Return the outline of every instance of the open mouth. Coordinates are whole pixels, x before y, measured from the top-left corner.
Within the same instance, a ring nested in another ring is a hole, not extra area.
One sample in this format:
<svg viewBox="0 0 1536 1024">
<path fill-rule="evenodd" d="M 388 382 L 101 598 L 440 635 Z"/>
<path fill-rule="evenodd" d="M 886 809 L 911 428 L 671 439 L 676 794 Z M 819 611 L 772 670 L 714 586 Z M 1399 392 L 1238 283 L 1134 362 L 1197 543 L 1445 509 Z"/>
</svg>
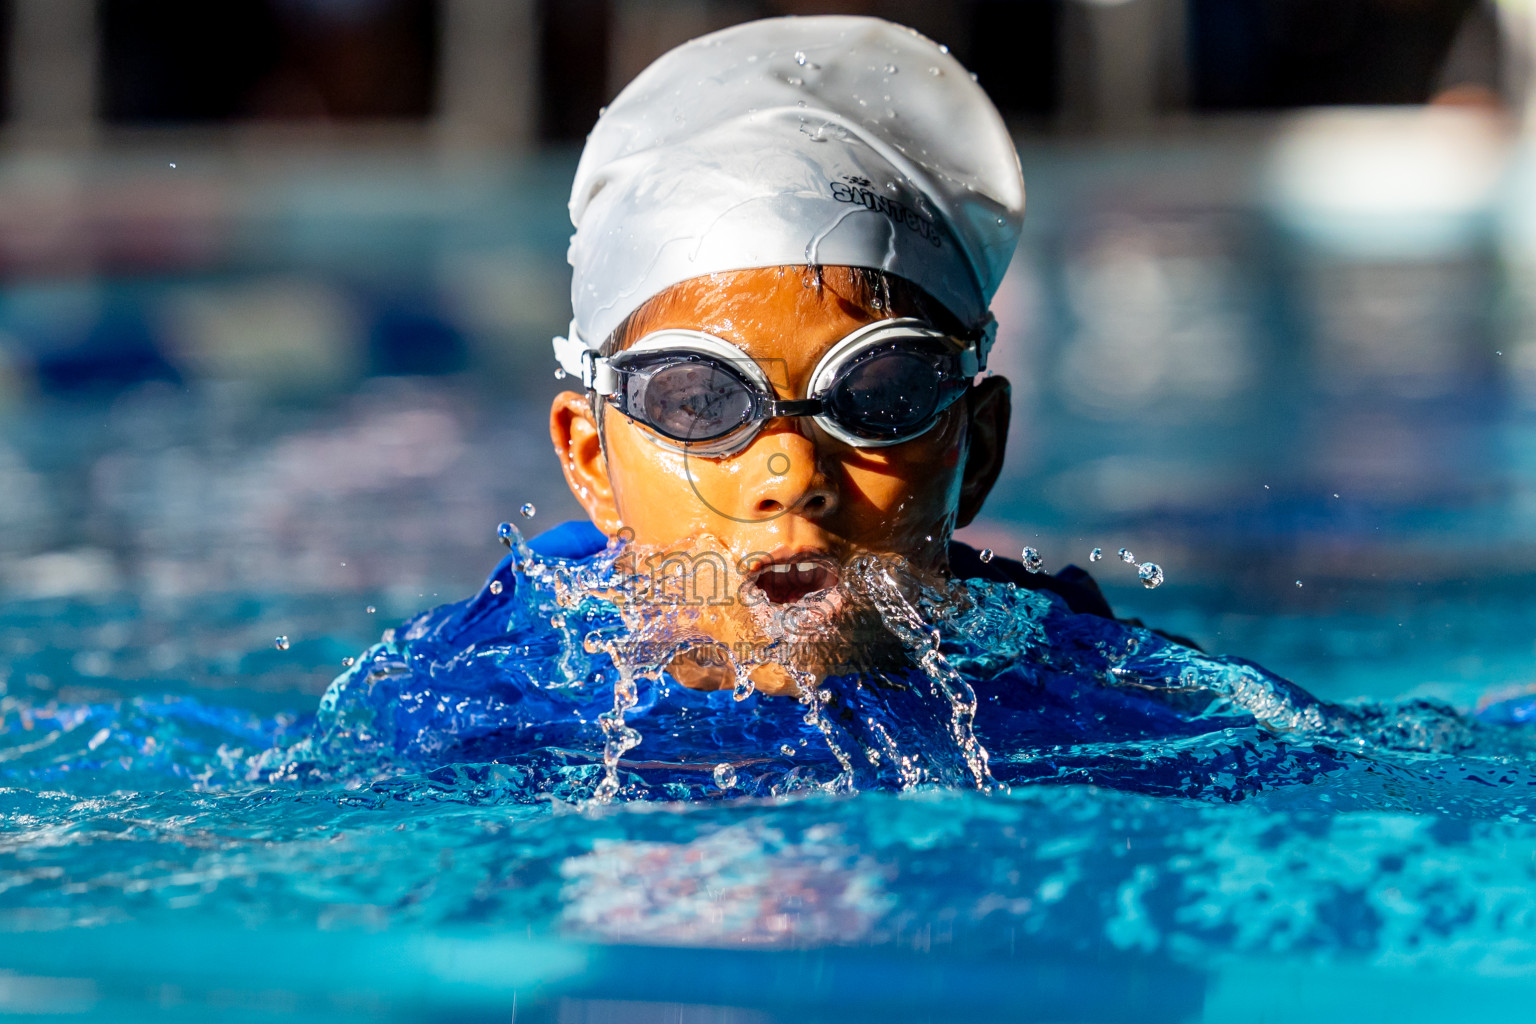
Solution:
<svg viewBox="0 0 1536 1024">
<path fill-rule="evenodd" d="M 824 554 L 802 552 L 789 554 L 761 565 L 751 575 L 750 580 L 763 594 L 769 603 L 775 605 L 792 604 L 810 595 L 833 588 L 838 584 L 840 576 L 836 562 Z"/>
</svg>

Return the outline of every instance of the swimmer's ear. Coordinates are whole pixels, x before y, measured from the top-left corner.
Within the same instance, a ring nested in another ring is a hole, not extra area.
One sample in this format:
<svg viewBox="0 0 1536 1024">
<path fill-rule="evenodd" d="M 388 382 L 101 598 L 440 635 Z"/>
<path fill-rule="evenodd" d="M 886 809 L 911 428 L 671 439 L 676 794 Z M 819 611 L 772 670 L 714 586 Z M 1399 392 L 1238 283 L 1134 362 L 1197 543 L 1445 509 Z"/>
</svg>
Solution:
<svg viewBox="0 0 1536 1024">
<path fill-rule="evenodd" d="M 554 397 L 550 419 L 551 440 L 569 488 L 596 527 L 608 535 L 616 533 L 623 524 L 618 516 L 613 492 L 593 410 L 586 397 L 573 391 L 565 391 Z"/>
<path fill-rule="evenodd" d="M 970 392 L 967 399 L 970 407 L 971 421 L 969 425 L 965 463 L 957 512 L 956 528 L 966 526 L 975 518 L 999 476 L 1004 461 L 1011 410 L 1011 387 L 1005 378 L 994 376 L 985 379 Z"/>
</svg>

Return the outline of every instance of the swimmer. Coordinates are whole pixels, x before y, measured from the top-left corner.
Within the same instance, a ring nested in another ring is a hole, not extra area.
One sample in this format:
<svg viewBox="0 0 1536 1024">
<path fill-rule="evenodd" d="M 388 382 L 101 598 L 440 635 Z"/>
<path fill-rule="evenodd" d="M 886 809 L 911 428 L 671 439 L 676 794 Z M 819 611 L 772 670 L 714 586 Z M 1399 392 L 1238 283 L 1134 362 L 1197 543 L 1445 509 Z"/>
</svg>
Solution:
<svg viewBox="0 0 1536 1024">
<path fill-rule="evenodd" d="M 574 319 L 555 351 L 565 375 L 584 386 L 555 398 L 549 428 L 567 483 L 592 522 L 591 548 L 623 536 L 643 561 L 725 568 L 727 599 L 698 616 L 698 629 L 725 645 L 738 645 L 788 619 L 823 641 L 808 666 L 819 676 L 879 657 L 883 627 L 856 607 L 843 578 L 858 559 L 891 559 L 917 578 L 982 575 L 1060 592 L 1076 610 L 1110 614 L 1091 579 L 1075 568 L 1060 578 L 1028 572 L 1005 558 L 984 563 L 951 535 L 976 517 L 1002 468 L 1010 413 L 1009 382 L 985 372 L 996 329 L 988 307 L 1015 250 L 1024 210 L 1024 183 L 1013 143 L 988 96 L 946 49 L 905 28 L 870 17 L 776 18 L 742 25 L 683 45 L 657 60 L 607 107 L 586 143 L 571 195 Z M 692 656 L 674 661 L 671 673 L 688 686 L 711 689 L 733 686 L 733 669 L 721 660 Z M 777 664 L 751 670 L 760 693 L 796 693 L 797 683 Z"/>
<path fill-rule="evenodd" d="M 424 612 L 385 635 L 329 687 L 303 757 L 342 766 L 375 756 L 416 765 L 516 759 L 562 799 L 693 793 L 727 753 L 756 764 L 752 792 L 791 792 L 802 786 L 994 785 L 982 729 L 1007 748 L 1111 737 L 1189 735 L 1248 721 L 1234 700 L 1290 709 L 1290 683 L 1253 684 L 1248 669 L 1188 660 L 1198 652 L 1116 620 L 1091 577 L 1073 566 L 1052 575 L 952 540 L 979 513 L 1003 466 L 1010 411 L 1009 382 L 987 370 L 996 331 L 989 306 L 1012 257 L 1023 222 L 1024 184 L 1015 147 L 995 107 L 962 66 L 932 40 L 877 18 L 830 16 L 760 20 L 703 37 L 662 56 L 612 101 L 589 137 L 571 188 L 572 323 L 553 343 L 560 373 L 575 386 L 553 399 L 549 434 L 568 485 L 588 516 L 525 541 L 509 522 L 502 533 L 512 550 L 473 598 Z M 1191 683 L 1211 678 L 1238 697 Z M 643 741 L 645 765 L 627 758 Z M 626 790 L 635 771 L 650 781 Z"/>
</svg>

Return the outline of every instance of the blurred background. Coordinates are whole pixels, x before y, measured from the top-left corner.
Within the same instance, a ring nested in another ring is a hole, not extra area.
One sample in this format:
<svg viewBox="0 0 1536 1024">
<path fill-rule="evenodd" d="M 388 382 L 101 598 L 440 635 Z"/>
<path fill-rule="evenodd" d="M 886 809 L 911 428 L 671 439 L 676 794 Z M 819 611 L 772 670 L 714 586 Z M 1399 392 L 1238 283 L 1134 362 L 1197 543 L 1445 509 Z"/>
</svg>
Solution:
<svg viewBox="0 0 1536 1024">
<path fill-rule="evenodd" d="M 878 0 L 863 3 L 631 0 L 0 0 L 0 681 L 74 696 L 150 687 L 268 686 L 274 694 L 317 693 L 348 655 L 404 614 L 472 592 L 500 554 L 493 528 L 533 501 L 532 532 L 578 514 L 549 451 L 543 422 L 556 382 L 547 340 L 567 323 L 566 194 L 581 142 L 602 104 L 661 51 L 703 32 L 774 13 L 861 12 L 907 23 L 946 45 L 978 75 L 1016 132 L 1030 197 L 1024 240 L 995 308 L 1002 329 L 994 365 L 1015 383 L 1010 465 L 983 519 L 962 536 L 1010 555 L 1032 543 L 1053 570 L 1104 548 L 1098 573 L 1119 609 L 1276 668 L 1329 697 L 1434 695 L 1464 704 L 1532 682 L 1536 602 L 1536 173 L 1530 141 L 1536 5 L 1522 0 Z M 1114 554 L 1122 546 L 1163 566 L 1168 583 L 1149 592 Z"/>
</svg>

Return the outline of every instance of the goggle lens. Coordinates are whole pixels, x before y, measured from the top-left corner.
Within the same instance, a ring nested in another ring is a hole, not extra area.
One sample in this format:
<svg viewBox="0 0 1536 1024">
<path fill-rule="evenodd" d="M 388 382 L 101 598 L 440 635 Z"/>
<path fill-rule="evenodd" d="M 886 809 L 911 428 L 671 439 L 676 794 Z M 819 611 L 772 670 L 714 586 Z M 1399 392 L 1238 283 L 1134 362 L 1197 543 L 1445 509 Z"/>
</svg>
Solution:
<svg viewBox="0 0 1536 1024">
<path fill-rule="evenodd" d="M 663 362 L 646 372 L 627 375 L 624 407 L 628 413 L 658 432 L 674 440 L 689 442 L 704 442 L 719 439 L 742 427 L 751 419 L 753 410 L 753 390 L 732 370 L 708 358 L 689 357 L 684 361 Z"/>
<path fill-rule="evenodd" d="M 843 373 L 828 396 L 828 405 L 837 421 L 852 433 L 874 439 L 889 439 L 920 433 L 931 421 L 939 409 L 943 376 L 931 357 L 923 352 L 894 348 L 876 351 L 857 362 Z"/>
</svg>

